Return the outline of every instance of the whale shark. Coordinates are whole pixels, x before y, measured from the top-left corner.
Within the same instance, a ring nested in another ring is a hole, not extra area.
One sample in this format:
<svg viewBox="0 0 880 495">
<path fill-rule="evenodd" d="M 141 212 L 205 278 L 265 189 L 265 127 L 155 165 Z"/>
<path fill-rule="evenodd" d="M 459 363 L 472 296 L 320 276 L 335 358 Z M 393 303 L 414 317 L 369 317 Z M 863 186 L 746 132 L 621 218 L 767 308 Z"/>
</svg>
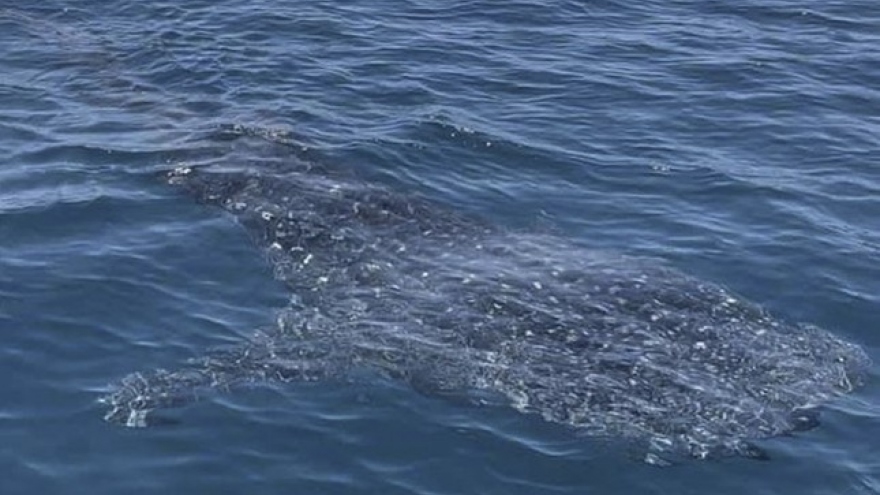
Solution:
<svg viewBox="0 0 880 495">
<path fill-rule="evenodd" d="M 356 370 L 371 369 L 425 393 L 468 398 L 490 393 L 501 404 L 594 437 L 626 439 L 645 446 L 646 452 L 700 458 L 721 455 L 765 456 L 755 441 L 816 427 L 820 406 L 854 390 L 862 383 L 869 360 L 861 347 L 817 326 L 783 320 L 721 286 L 694 278 L 659 261 L 588 249 L 556 233 L 511 231 L 424 198 L 351 176 L 333 173 L 310 161 L 296 159 L 284 166 L 183 166 L 161 173 L 162 180 L 191 199 L 219 210 L 242 226 L 270 263 L 276 277 L 291 293 L 290 305 L 278 310 L 277 322 L 237 345 L 211 350 L 176 369 L 135 372 L 119 381 L 101 401 L 108 407 L 105 420 L 130 426 L 150 426 L 157 411 L 186 404 L 206 394 L 268 381 L 293 382 L 349 379 Z"/>
</svg>

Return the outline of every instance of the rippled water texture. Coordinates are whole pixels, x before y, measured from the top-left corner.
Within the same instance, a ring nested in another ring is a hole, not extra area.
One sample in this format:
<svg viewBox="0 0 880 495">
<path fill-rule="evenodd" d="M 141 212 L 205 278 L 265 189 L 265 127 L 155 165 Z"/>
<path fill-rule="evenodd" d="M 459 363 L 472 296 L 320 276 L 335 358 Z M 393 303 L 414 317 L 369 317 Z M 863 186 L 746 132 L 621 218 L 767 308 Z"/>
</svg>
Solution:
<svg viewBox="0 0 880 495">
<path fill-rule="evenodd" d="M 261 329 L 265 335 L 298 299 L 232 216 L 190 200 L 154 177 L 178 166 L 264 170 L 284 162 L 313 163 L 321 172 L 420 197 L 446 211 L 516 235 L 558 239 L 571 250 L 652 260 L 763 306 L 783 323 L 807 322 L 862 347 L 876 364 L 880 357 L 877 317 L 880 312 L 880 121 L 880 12 L 873 3 L 715 2 L 239 2 L 54 1 L 31 3 L 0 0 L 0 331 L 0 493 L 504 493 L 880 493 L 880 396 L 877 364 L 868 367 L 864 387 L 821 408 L 818 427 L 756 442 L 768 461 L 737 458 L 682 462 L 663 470 L 645 463 L 644 453 L 625 442 L 582 435 L 576 429 L 500 405 L 493 394 L 460 400 L 365 368 L 353 381 L 255 384 L 230 394 L 206 393 L 155 428 L 129 429 L 105 422 L 100 398 L 132 371 L 178 368 L 214 349 L 235 349 Z"/>
</svg>

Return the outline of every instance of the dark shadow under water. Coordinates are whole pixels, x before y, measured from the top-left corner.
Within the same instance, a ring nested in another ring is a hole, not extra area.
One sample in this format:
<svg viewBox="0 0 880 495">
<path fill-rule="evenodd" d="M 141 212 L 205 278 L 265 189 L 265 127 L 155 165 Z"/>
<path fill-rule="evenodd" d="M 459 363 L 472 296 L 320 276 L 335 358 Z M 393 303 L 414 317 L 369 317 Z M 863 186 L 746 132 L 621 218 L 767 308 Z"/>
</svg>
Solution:
<svg viewBox="0 0 880 495">
<path fill-rule="evenodd" d="M 345 380 L 355 369 L 372 368 L 428 393 L 462 395 L 479 390 L 502 396 L 512 407 L 599 437 L 620 437 L 643 444 L 649 462 L 662 455 L 703 457 L 732 454 L 763 457 L 751 441 L 816 427 L 818 405 L 852 391 L 861 381 L 869 360 L 860 348 L 812 325 L 787 323 L 714 284 L 703 282 L 654 262 L 591 251 L 553 234 L 504 231 L 417 197 L 324 170 L 312 162 L 295 160 L 276 165 L 183 167 L 162 175 L 164 180 L 200 202 L 223 209 L 245 227 L 293 295 L 291 305 L 280 312 L 277 323 L 236 347 L 213 351 L 175 371 L 152 371 L 128 375 L 104 401 L 110 407 L 106 419 L 137 427 L 153 423 L 152 411 L 193 401 L 201 394 L 266 380 L 288 381 Z"/>
</svg>

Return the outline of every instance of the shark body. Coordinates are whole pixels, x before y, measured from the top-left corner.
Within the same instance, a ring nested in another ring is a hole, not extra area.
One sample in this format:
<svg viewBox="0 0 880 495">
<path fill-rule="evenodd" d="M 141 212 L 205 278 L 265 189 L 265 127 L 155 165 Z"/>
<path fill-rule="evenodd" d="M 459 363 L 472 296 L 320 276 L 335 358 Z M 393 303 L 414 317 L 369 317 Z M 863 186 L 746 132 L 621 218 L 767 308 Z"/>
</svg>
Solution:
<svg viewBox="0 0 880 495">
<path fill-rule="evenodd" d="M 784 322 L 728 291 L 653 262 L 594 252 L 554 235 L 505 231 L 421 199 L 348 177 L 334 177 L 305 163 L 287 170 L 224 170 L 179 168 L 162 178 L 202 203 L 221 208 L 237 220 L 266 253 L 277 277 L 292 291 L 291 305 L 279 312 L 278 324 L 236 347 L 211 352 L 175 371 L 153 371 L 128 375 L 104 401 L 110 406 L 107 419 L 138 427 L 149 423 L 149 412 L 189 401 L 207 389 L 231 387 L 260 380 L 299 381 L 343 379 L 355 368 L 371 367 L 428 392 L 461 393 L 484 391 L 499 395 L 515 409 L 570 426 L 590 436 L 632 438 L 654 451 L 681 453 L 700 458 L 716 454 L 762 455 L 753 441 L 816 426 L 816 407 L 856 388 L 869 361 L 860 347 L 812 325 Z"/>
</svg>

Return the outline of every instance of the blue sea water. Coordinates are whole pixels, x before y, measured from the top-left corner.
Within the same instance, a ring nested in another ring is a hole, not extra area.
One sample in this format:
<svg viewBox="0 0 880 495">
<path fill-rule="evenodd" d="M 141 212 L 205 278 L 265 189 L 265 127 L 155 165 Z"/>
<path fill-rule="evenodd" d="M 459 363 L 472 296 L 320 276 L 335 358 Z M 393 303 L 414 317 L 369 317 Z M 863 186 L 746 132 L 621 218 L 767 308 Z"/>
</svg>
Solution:
<svg viewBox="0 0 880 495">
<path fill-rule="evenodd" d="M 880 369 L 871 368 L 865 388 L 824 408 L 820 428 L 762 442 L 771 460 L 728 459 L 683 462 L 665 469 L 647 465 L 625 450 L 506 408 L 474 407 L 423 395 L 391 381 L 261 387 L 209 397 L 186 411 L 186 422 L 164 428 L 130 429 L 106 423 L 97 399 L 130 371 L 175 367 L 210 347 L 238 342 L 271 320 L 290 297 L 244 233 L 227 216 L 183 199 L 153 178 L 156 171 L 233 159 L 260 161 L 262 153 L 314 160 L 513 229 L 548 229 L 595 249 L 659 258 L 692 275 L 724 285 L 787 320 L 812 322 L 861 345 L 880 363 L 880 8 L 873 2 L 713 1 L 436 1 L 374 0 L 357 2 L 230 0 L 32 2 L 0 0 L 0 427 L 0 494 L 243 493 L 533 494 L 538 493 L 880 493 Z M 214 138 L 218 129 L 254 135 L 253 149 L 234 151 Z"/>
</svg>

